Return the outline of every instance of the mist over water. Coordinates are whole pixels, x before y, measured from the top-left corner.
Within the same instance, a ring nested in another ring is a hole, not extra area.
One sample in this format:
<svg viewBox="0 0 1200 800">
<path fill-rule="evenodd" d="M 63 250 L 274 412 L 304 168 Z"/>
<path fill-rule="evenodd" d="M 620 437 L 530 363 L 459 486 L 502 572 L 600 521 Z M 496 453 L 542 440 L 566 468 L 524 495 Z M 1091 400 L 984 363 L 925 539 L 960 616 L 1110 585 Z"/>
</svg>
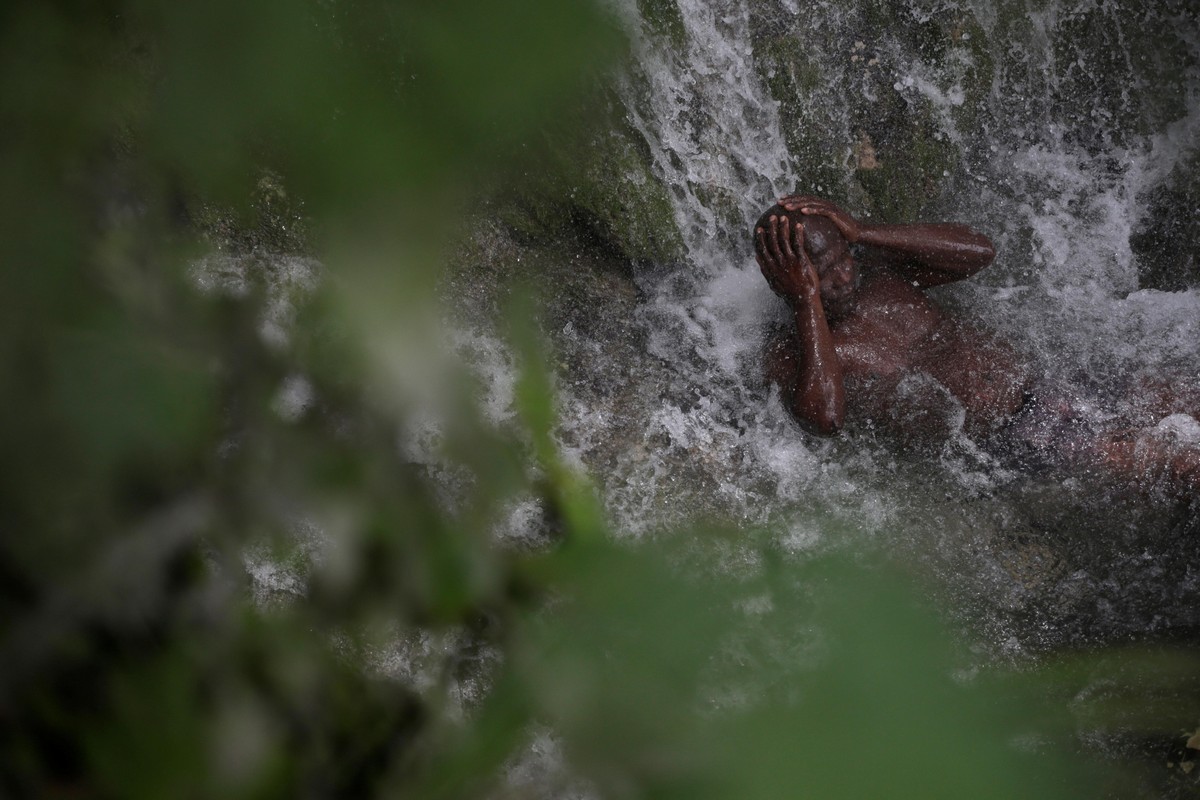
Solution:
<svg viewBox="0 0 1200 800">
<path fill-rule="evenodd" d="M 786 307 L 768 290 L 753 259 L 748 226 L 777 196 L 794 191 L 852 197 L 856 174 L 872 156 L 845 105 L 900 102 L 931 109 L 932 139 L 953 149 L 955 157 L 925 201 L 923 220 L 967 222 L 997 242 L 997 263 L 972 280 L 935 291 L 937 301 L 1003 336 L 1030 359 L 1034 372 L 1098 396 L 1141 373 L 1194 383 L 1200 375 L 1200 293 L 1195 288 L 1166 292 L 1141 285 L 1155 254 L 1136 252 L 1132 241 L 1151 213 L 1149 198 L 1194 156 L 1200 132 L 1200 45 L 1194 13 L 1184 5 L 1137 11 L 1031 3 L 1022 10 L 981 2 L 900 4 L 898 14 L 919 28 L 932 17 L 960 19 L 953 52 L 933 60 L 892 32 L 870 28 L 870 3 L 851 4 L 680 0 L 684 41 L 655 33 L 632 0 L 618 2 L 637 58 L 620 85 L 632 121 L 652 152 L 655 173 L 668 189 L 688 257 L 680 264 L 642 266 L 633 326 L 644 343 L 600 408 L 588 391 L 564 386 L 563 444 L 592 471 L 620 534 L 632 537 L 705 514 L 742 524 L 777 522 L 787 532 L 779 544 L 787 553 L 881 541 L 934 573 L 1003 652 L 1130 631 L 1190 629 L 1198 622 L 1181 599 L 1196 591 L 1195 579 L 1162 571 L 1172 544 L 1194 526 L 1187 510 L 1155 500 L 1098 503 L 1080 483 L 1027 475 L 1002 466 L 960 433 L 935 453 L 917 453 L 860 425 L 835 441 L 802 434 L 762 379 L 759 353 L 769 324 L 786 319 Z M 832 174 L 805 174 L 801 166 L 813 152 L 789 152 L 787 122 L 762 79 L 777 68 L 755 46 L 782 37 L 815 61 L 820 76 L 798 118 L 831 153 Z M 557 336 L 567 357 L 596 350 L 586 337 L 569 330 Z M 967 81 L 990 80 L 967 109 Z M 1115 412 L 1124 401 L 1118 388 L 1103 399 Z M 1146 553 L 1137 564 L 1124 556 L 1131 547 Z"/>
</svg>

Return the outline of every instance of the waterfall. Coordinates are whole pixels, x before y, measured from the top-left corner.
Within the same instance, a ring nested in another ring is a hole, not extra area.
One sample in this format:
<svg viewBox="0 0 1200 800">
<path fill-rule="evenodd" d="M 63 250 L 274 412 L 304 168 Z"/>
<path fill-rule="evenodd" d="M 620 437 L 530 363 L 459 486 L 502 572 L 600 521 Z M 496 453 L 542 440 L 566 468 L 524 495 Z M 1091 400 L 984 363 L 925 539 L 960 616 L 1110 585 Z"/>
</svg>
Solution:
<svg viewBox="0 0 1200 800">
<path fill-rule="evenodd" d="M 919 455 L 861 428 L 833 441 L 799 432 L 761 376 L 760 352 L 770 324 L 787 320 L 786 307 L 767 289 L 753 258 L 748 226 L 775 197 L 793 190 L 837 197 L 854 213 L 883 221 L 959 221 L 985 231 L 998 245 L 997 263 L 973 279 L 934 291 L 937 302 L 1008 339 L 1042 373 L 1100 385 L 1126 385 L 1138 373 L 1200 383 L 1200 292 L 1194 286 L 1165 292 L 1146 282 L 1170 256 L 1138 242 L 1165 212 L 1168 231 L 1187 226 L 1196 212 L 1171 211 L 1169 201 L 1195 170 L 1200 127 L 1200 37 L 1195 12 L 1182 2 L 1135 9 L 1121 4 L 997 3 L 981 0 L 797 4 L 794 0 L 611 1 L 629 33 L 634 59 L 618 83 L 630 122 L 648 146 L 653 172 L 670 197 L 686 254 L 680 263 L 641 266 L 635 322 L 645 339 L 645 360 L 615 403 L 601 408 L 566 386 L 564 436 L 597 477 L 619 533 L 630 535 L 707 514 L 746 523 L 779 525 L 785 550 L 854 545 L 827 541 L 830 520 L 909 552 L 986 609 L 1036 602 L 1015 576 L 1012 527 L 1056 525 L 1063 501 L 1031 500 L 1028 475 L 1004 469 L 962 434 L 932 454 Z M 1109 580 L 1094 564 L 1082 563 L 1076 573 L 1094 588 Z M 1138 511 L 1119 524 L 1133 528 L 1157 525 Z M 1071 564 L 1065 541 L 1037 542 Z M 1139 611 L 1109 625 L 1139 625 Z M 678 11 L 673 28 L 652 16 Z M 1008 622 L 998 622 L 997 641 L 1007 640 Z"/>
<path fill-rule="evenodd" d="M 747 255 L 745 225 L 730 231 L 728 222 L 755 218 L 765 199 L 789 191 L 794 181 L 776 106 L 757 78 L 750 39 L 749 13 L 745 0 L 681 0 L 680 7 L 686 40 L 681 47 L 647 34 L 630 0 L 625 14 L 636 21 L 629 29 L 638 57 L 638 74 L 625 76 L 623 89 L 634 125 L 650 146 L 656 175 L 670 188 L 677 222 L 693 265 L 706 274 L 717 274 L 727 268 L 732 254 Z"/>
</svg>

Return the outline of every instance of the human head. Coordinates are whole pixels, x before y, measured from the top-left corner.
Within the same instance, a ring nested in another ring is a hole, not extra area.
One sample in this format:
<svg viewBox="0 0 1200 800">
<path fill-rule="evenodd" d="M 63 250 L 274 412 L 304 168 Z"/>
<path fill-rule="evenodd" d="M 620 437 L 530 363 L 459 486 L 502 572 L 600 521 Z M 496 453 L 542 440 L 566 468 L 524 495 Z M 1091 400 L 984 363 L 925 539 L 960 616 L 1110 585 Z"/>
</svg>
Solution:
<svg viewBox="0 0 1200 800">
<path fill-rule="evenodd" d="M 788 211 L 777 204 L 766 210 L 753 227 L 755 232 L 760 227 L 767 231 L 771 229 L 770 220 L 772 216 L 786 218 L 790 230 L 798 223 L 803 224 L 806 250 L 820 278 L 822 305 L 828 318 L 844 317 L 853 307 L 858 283 L 858 272 L 847 241 L 835 224 L 826 217 L 818 215 L 803 215 L 796 211 Z M 755 235 L 755 248 L 758 241 Z"/>
</svg>

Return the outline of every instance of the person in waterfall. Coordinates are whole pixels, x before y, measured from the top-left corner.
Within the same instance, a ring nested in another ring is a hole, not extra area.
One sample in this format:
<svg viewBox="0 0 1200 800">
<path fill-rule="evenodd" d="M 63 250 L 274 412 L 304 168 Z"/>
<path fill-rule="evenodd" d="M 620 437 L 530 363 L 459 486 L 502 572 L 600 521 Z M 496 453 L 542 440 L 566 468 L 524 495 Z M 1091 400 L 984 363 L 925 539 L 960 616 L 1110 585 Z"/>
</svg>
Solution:
<svg viewBox="0 0 1200 800">
<path fill-rule="evenodd" d="M 795 326 L 776 330 L 766 341 L 765 367 L 768 380 L 779 386 L 784 404 L 803 428 L 823 436 L 840 432 L 849 418 L 892 429 L 914 444 L 943 442 L 960 429 L 987 449 L 1027 464 L 1074 466 L 1097 470 L 1123 481 L 1152 480 L 1193 492 L 1200 490 L 1200 448 L 1160 435 L 1154 424 L 1174 413 L 1198 416 L 1200 392 L 1181 392 L 1166 382 L 1138 386 L 1133 405 L 1139 414 L 1104 423 L 1084 409 L 1073 391 L 1034 379 L 1026 362 L 1006 342 L 942 310 L 924 290 L 972 276 L 992 263 L 995 247 L 986 236 L 962 224 L 871 224 L 859 221 L 832 202 L 812 196 L 789 195 L 767 210 L 754 226 L 756 259 L 771 289 L 789 303 Z"/>
</svg>

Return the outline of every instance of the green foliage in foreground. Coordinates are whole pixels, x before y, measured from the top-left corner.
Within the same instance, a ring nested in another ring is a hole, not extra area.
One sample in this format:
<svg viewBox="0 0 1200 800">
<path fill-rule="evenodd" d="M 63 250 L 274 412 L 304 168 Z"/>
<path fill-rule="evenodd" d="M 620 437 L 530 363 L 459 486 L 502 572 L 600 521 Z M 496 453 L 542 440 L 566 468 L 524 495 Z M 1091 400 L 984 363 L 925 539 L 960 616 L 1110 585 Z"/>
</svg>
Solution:
<svg viewBox="0 0 1200 800">
<path fill-rule="evenodd" d="M 580 780 L 606 796 L 727 797 L 1066 796 L 1069 774 L 1053 755 L 1011 746 L 1026 719 L 1013 694 L 953 683 L 945 638 L 884 570 L 837 564 L 787 564 L 763 544 L 764 568 L 753 579 L 682 567 L 689 537 L 735 534 L 699 531 L 633 550 L 612 545 L 587 484 L 557 460 L 552 399 L 532 330 L 517 324 L 513 340 L 524 358 L 519 425 L 501 431 L 481 424 L 465 390 L 452 394 L 442 450 L 460 478 L 454 498 L 394 444 L 427 377 L 421 358 L 444 228 L 473 179 L 496 168 L 508 148 L 546 121 L 615 43 L 607 21 L 589 5 L 530 0 L 499 4 L 114 2 L 97 4 L 13 3 L 0 12 L 0 146 L 7 173 L 0 187 L 0 665 L 0 794 L 19 797 L 502 796 L 515 787 L 500 780 L 538 729 L 554 732 L 568 770 L 543 777 L 550 790 Z M 304 198 L 327 275 L 323 289 L 307 297 L 286 345 L 259 335 L 261 303 L 279 262 L 251 260 L 243 298 L 197 293 L 185 266 L 204 251 L 190 223 L 206 205 L 242 207 L 254 226 L 248 199 L 267 167 Z M 332 544 L 287 604 L 253 603 L 243 558 L 269 548 L 283 562 L 301 550 L 297 528 L 319 523 Z M 490 531 L 515 500 L 538 497 L 560 541 L 529 552 L 497 547 Z M 314 383 L 317 406 L 290 423 L 272 408 L 282 380 L 301 372 Z M 405 680 L 385 668 L 389 649 L 406 650 L 422 674 Z"/>
</svg>

